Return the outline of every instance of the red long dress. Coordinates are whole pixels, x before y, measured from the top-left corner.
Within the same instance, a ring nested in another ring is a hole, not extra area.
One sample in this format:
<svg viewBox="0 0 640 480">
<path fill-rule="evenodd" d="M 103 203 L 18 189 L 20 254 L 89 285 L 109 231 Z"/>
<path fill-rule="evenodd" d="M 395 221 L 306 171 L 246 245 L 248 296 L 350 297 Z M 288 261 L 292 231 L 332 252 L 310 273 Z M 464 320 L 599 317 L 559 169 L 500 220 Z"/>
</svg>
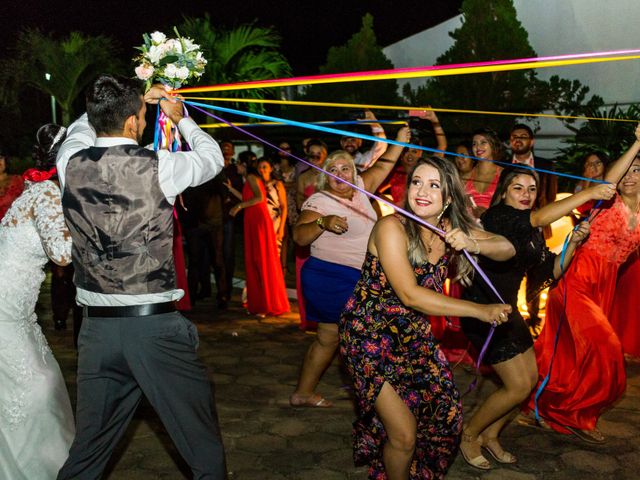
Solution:
<svg viewBox="0 0 640 480">
<path fill-rule="evenodd" d="M 567 313 L 561 326 L 556 353 L 549 382 L 539 398 L 538 405 L 540 416 L 549 421 L 550 426 L 561 433 L 569 433 L 562 425 L 584 430 L 593 430 L 600 415 L 622 396 L 626 385 L 626 375 L 621 344 L 608 319 L 612 306 L 618 270 L 633 250 L 640 246 L 640 224 L 630 231 L 628 227 L 629 210 L 618 196 L 611 206 L 603 210 L 593 222 L 588 240 L 577 252 L 566 273 L 555 288 L 550 291 L 546 309 L 545 325 L 534 346 L 539 373 L 539 381 L 524 409 L 534 409 L 534 396 L 541 382 L 548 373 L 558 326 L 561 318 Z M 566 310 L 563 304 L 566 292 Z"/>
<path fill-rule="evenodd" d="M 17 175 L 12 175 L 10 180 L 3 192 L 0 192 L 0 220 L 2 219 L 9 208 L 13 202 L 22 192 L 24 188 L 24 182 L 21 176 Z"/>
<path fill-rule="evenodd" d="M 267 207 L 265 187 L 261 180 L 257 182 L 262 192 L 263 201 L 244 210 L 244 245 L 248 311 L 253 314 L 278 315 L 288 312 L 290 308 L 286 290 L 282 268 L 277 249 L 275 234 L 272 221 Z M 254 196 L 248 180 L 244 185 L 242 193 L 243 201 L 251 200 Z"/>
<path fill-rule="evenodd" d="M 626 263 L 621 267 L 617 282 L 613 308 L 610 319 L 613 327 L 621 342 L 624 353 L 636 357 L 640 357 L 640 304 L 638 300 L 638 285 L 640 285 L 640 249 L 637 249 L 628 259 Z"/>
<path fill-rule="evenodd" d="M 189 311 L 192 307 L 190 300 L 186 271 L 186 266 L 184 258 L 184 253 L 182 239 L 182 231 L 180 223 L 177 217 L 176 211 L 174 208 L 174 221 L 173 244 L 174 264 L 176 272 L 176 286 L 184 291 L 184 295 L 181 299 L 177 301 L 176 308 L 181 311 Z"/>
</svg>

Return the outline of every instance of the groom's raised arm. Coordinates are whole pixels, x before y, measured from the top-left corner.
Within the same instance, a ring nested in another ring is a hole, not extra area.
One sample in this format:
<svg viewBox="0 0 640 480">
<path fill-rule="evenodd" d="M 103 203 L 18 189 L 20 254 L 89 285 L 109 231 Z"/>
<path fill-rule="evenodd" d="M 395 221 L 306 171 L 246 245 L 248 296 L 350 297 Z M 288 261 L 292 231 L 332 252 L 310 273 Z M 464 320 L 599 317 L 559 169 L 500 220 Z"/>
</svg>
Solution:
<svg viewBox="0 0 640 480">
<path fill-rule="evenodd" d="M 64 190 L 65 171 L 69 160 L 73 155 L 79 151 L 90 147 L 94 145 L 97 137 L 95 131 L 89 122 L 86 112 L 68 127 L 67 135 L 60 148 L 57 155 L 56 162 L 57 172 L 61 190 Z"/>
<path fill-rule="evenodd" d="M 167 151 L 158 151 L 159 164 L 158 171 L 160 186 L 167 200 L 173 204 L 175 197 L 187 188 L 202 184 L 215 177 L 224 168 L 224 159 L 218 143 L 208 134 L 201 129 L 192 118 L 184 117 L 183 102 L 175 102 L 163 101 L 160 106 L 170 119 L 177 125 L 183 137 L 191 147 L 191 151 L 171 153 Z"/>
</svg>

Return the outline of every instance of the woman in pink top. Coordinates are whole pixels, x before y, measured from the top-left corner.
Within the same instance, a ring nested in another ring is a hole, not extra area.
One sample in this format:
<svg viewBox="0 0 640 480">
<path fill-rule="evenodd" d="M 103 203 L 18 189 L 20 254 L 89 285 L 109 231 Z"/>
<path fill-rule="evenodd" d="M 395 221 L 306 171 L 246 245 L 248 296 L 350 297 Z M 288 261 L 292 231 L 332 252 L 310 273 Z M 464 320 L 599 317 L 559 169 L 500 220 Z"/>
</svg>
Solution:
<svg viewBox="0 0 640 480">
<path fill-rule="evenodd" d="M 316 192 L 305 201 L 293 233 L 294 241 L 299 245 L 311 245 L 311 255 L 302 268 L 301 277 L 302 288 L 306 304 L 307 320 L 318 322 L 317 337 L 306 352 L 297 386 L 290 398 L 290 404 L 295 407 L 331 407 L 331 403 L 314 391 L 323 373 L 330 364 L 338 348 L 338 322 L 344 306 L 360 276 L 360 271 L 366 252 L 369 235 L 377 219 L 376 215 L 367 196 L 350 185 L 327 175 L 320 175 Z M 328 157 L 323 166 L 324 170 L 369 192 L 374 192 L 390 172 L 402 151 L 402 146 L 393 145 L 386 152 L 385 159 L 381 159 L 359 176 L 356 171 L 353 157 L 345 151 L 336 151 Z M 407 126 L 399 130 L 397 141 L 407 143 L 411 137 Z"/>
<path fill-rule="evenodd" d="M 473 209 L 473 214 L 477 219 L 487 209 L 490 204 L 493 195 L 496 189 L 501 170 L 501 168 L 492 161 L 502 161 L 504 157 L 504 148 L 495 131 L 485 128 L 474 131 L 472 142 L 472 151 L 474 156 L 485 161 L 478 161 L 471 172 L 470 176 L 465 185 L 465 189 L 472 201 Z"/>
</svg>

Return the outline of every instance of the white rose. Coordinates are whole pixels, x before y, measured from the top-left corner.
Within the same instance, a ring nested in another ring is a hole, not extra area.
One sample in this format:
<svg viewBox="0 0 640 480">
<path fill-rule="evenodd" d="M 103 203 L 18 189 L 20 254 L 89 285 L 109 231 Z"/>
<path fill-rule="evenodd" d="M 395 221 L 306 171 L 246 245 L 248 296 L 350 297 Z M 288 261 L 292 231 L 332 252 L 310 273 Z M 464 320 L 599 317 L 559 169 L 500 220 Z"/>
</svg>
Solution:
<svg viewBox="0 0 640 480">
<path fill-rule="evenodd" d="M 156 44 L 160 44 L 166 40 L 166 35 L 161 32 L 157 31 L 155 31 L 150 35 L 152 42 Z"/>
<path fill-rule="evenodd" d="M 181 80 L 186 80 L 189 76 L 189 69 L 186 67 L 181 67 L 177 69 L 175 73 L 175 77 Z"/>
<path fill-rule="evenodd" d="M 170 63 L 165 66 L 164 71 L 164 76 L 168 78 L 176 78 L 177 76 L 177 70 L 178 70 L 175 64 L 174 63 Z"/>
<path fill-rule="evenodd" d="M 173 39 L 169 39 L 164 45 L 164 50 L 165 52 L 169 52 L 177 54 L 181 54 L 182 52 L 182 47 L 181 43 L 177 40 Z"/>
<path fill-rule="evenodd" d="M 200 47 L 200 46 L 194 43 L 191 39 L 187 38 L 183 38 L 184 47 L 186 52 L 197 51 Z"/>
<path fill-rule="evenodd" d="M 157 64 L 164 55 L 164 53 L 161 47 L 159 46 L 151 46 L 148 52 L 148 57 L 149 59 L 152 64 Z"/>
</svg>

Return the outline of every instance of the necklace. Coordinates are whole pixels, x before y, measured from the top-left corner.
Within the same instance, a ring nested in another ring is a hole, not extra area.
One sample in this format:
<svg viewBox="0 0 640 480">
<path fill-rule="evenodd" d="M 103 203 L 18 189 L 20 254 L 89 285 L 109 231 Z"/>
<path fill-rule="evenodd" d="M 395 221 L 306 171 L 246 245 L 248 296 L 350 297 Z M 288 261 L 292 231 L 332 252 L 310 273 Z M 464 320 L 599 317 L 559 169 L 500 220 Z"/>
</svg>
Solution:
<svg viewBox="0 0 640 480">
<path fill-rule="evenodd" d="M 427 260 L 428 258 L 432 252 L 433 248 L 433 244 L 435 240 L 438 235 L 436 233 L 432 232 L 430 232 L 431 234 L 431 239 L 427 246 L 425 245 Z"/>
</svg>

